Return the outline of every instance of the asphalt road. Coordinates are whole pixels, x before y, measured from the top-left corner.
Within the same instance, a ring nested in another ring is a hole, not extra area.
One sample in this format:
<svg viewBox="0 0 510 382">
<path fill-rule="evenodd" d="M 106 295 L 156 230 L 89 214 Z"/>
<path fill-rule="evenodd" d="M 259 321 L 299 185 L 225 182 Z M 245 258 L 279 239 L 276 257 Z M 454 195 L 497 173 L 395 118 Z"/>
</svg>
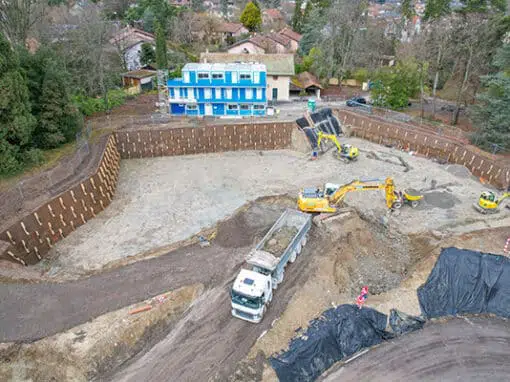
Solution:
<svg viewBox="0 0 510 382">
<path fill-rule="evenodd" d="M 422 330 L 382 344 L 344 365 L 340 364 L 327 372 L 327 376 L 320 380 L 324 382 L 349 381 L 478 381 L 490 382 L 510 380 L 510 320 L 484 317 L 454 318 L 445 323 L 430 323 Z"/>
</svg>

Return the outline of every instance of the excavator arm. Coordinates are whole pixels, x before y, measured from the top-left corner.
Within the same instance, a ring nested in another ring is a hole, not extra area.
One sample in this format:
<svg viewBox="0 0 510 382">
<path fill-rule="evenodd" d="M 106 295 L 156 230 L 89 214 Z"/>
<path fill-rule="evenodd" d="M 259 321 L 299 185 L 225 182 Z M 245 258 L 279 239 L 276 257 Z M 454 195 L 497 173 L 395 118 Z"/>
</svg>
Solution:
<svg viewBox="0 0 510 382">
<path fill-rule="evenodd" d="M 344 199 L 345 195 L 350 192 L 359 191 L 365 191 L 385 189 L 386 191 L 386 197 L 388 201 L 388 182 L 390 182 L 393 187 L 390 191 L 393 196 L 393 189 L 394 191 L 393 181 L 389 177 L 384 184 L 367 184 L 367 182 L 356 180 L 350 183 L 343 186 L 339 187 L 339 189 L 329 197 L 330 204 L 335 205 Z M 393 198 L 392 201 L 393 204 Z"/>
</svg>

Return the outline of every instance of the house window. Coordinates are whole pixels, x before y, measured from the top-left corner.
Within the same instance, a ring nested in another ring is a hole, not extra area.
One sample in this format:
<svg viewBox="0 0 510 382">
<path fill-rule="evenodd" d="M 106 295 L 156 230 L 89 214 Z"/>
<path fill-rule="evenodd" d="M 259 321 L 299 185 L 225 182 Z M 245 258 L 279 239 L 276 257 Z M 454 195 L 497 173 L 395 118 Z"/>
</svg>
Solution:
<svg viewBox="0 0 510 382">
<path fill-rule="evenodd" d="M 263 92 L 262 94 L 262 89 L 257 89 L 256 92 L 256 98 L 258 99 L 262 99 L 263 97 L 262 98 Z"/>
<path fill-rule="evenodd" d="M 210 93 L 212 93 L 210 88 L 204 88 L 204 98 L 206 99 L 210 99 L 212 98 L 212 94 Z"/>
<path fill-rule="evenodd" d="M 241 73 L 240 75 L 240 79 L 243 80 L 251 80 L 251 74 L 245 73 Z"/>
<path fill-rule="evenodd" d="M 198 75 L 198 79 L 209 79 L 209 73 L 199 72 Z"/>
<path fill-rule="evenodd" d="M 245 91 L 245 98 L 248 99 L 252 99 L 253 93 L 253 89 L 247 88 Z"/>
<path fill-rule="evenodd" d="M 186 110 L 190 111 L 194 111 L 198 109 L 198 106 L 195 104 L 189 104 L 186 106 Z"/>
<path fill-rule="evenodd" d="M 238 109 L 238 105 L 236 104 L 228 104 L 227 109 L 233 111 L 237 111 Z"/>
<path fill-rule="evenodd" d="M 260 79 L 260 73 L 258 72 L 254 72 L 253 75 L 253 82 L 255 83 L 259 83 Z"/>
<path fill-rule="evenodd" d="M 248 104 L 241 104 L 240 106 L 240 110 L 250 110 L 250 105 Z"/>
<path fill-rule="evenodd" d="M 264 110 L 265 108 L 265 106 L 263 105 L 254 105 L 253 108 L 255 110 Z"/>
<path fill-rule="evenodd" d="M 221 95 L 221 88 L 215 88 L 215 97 L 216 99 L 220 99 L 222 98 Z"/>
<path fill-rule="evenodd" d="M 272 76 L 273 78 L 273 80 L 278 80 L 278 76 Z"/>
<path fill-rule="evenodd" d="M 187 97 L 189 100 L 193 100 L 194 98 L 194 93 L 193 88 L 188 88 L 187 91 Z"/>
<path fill-rule="evenodd" d="M 223 73 L 213 73 L 212 76 L 213 79 L 222 80 L 224 77 Z"/>
<path fill-rule="evenodd" d="M 226 98 L 228 99 L 232 99 L 232 90 L 231 88 L 227 88 L 226 91 Z"/>
<path fill-rule="evenodd" d="M 188 71 L 184 71 L 186 72 L 183 72 L 183 82 L 185 83 L 189 83 L 190 81 L 190 73 Z"/>
</svg>

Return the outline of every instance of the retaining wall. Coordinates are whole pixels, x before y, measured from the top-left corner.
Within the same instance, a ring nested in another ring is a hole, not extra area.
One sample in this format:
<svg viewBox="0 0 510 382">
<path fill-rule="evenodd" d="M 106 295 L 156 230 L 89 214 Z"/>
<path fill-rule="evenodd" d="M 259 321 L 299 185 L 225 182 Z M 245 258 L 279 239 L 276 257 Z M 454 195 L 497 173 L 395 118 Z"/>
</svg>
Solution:
<svg viewBox="0 0 510 382">
<path fill-rule="evenodd" d="M 183 155 L 229 151 L 248 150 L 272 150 L 288 148 L 291 144 L 292 131 L 296 125 L 291 122 L 279 122 L 277 123 L 245 124 L 201 127 L 197 128 L 181 128 L 167 129 L 161 128 L 152 130 L 138 129 L 120 130 L 115 133 L 118 143 L 118 148 L 122 158 L 134 158 Z"/>
<path fill-rule="evenodd" d="M 80 182 L 39 207 L 31 213 L 23 217 L 0 234 L 0 240 L 8 243 L 7 249 L 3 251 L 2 258 L 20 263 L 24 265 L 34 264 L 41 260 L 54 244 L 68 235 L 78 227 L 86 222 L 109 205 L 114 195 L 118 177 L 120 160 L 115 137 L 110 135 L 98 166 L 93 175 Z"/>
<path fill-rule="evenodd" d="M 351 135 L 384 145 L 390 145 L 428 157 L 438 159 L 447 163 L 461 164 L 468 168 L 474 176 L 480 178 L 485 182 L 505 190 L 510 184 L 510 166 L 492 155 L 481 151 L 473 146 L 464 144 L 459 141 L 432 133 L 428 134 L 410 126 L 384 122 L 375 118 L 361 115 L 341 109 L 335 110 L 339 119 L 342 123 L 352 126 Z"/>
</svg>

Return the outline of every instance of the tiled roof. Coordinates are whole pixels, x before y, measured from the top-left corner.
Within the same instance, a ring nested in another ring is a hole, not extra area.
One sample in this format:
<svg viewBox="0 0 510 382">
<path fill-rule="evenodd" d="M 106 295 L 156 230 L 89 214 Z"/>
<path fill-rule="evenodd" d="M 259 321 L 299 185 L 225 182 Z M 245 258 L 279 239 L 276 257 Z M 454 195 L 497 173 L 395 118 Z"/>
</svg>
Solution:
<svg viewBox="0 0 510 382">
<path fill-rule="evenodd" d="M 157 73 L 156 71 L 139 69 L 141 70 L 138 70 L 132 71 L 125 73 L 122 74 L 123 77 L 131 78 L 135 78 L 139 79 L 149 77 L 155 76 Z"/>
<path fill-rule="evenodd" d="M 265 51 L 270 50 L 274 50 L 276 49 L 276 45 L 274 41 L 275 40 L 273 40 L 261 35 L 257 35 L 246 41 L 248 41 L 261 48 L 265 50 Z M 232 45 L 235 46 L 236 44 Z"/>
<path fill-rule="evenodd" d="M 201 62 L 215 63 L 252 62 L 260 63 L 266 65 L 268 75 L 275 75 L 290 76 L 294 75 L 294 58 L 293 54 L 249 54 L 211 53 L 202 53 L 200 57 Z"/>
<path fill-rule="evenodd" d="M 283 15 L 281 13 L 278 9 L 273 8 L 271 9 L 267 9 L 263 11 L 263 15 L 267 16 L 272 19 L 275 20 L 280 19 L 284 19 Z"/>
<path fill-rule="evenodd" d="M 215 28 L 217 32 L 230 33 L 234 33 L 238 32 L 242 27 L 243 29 L 243 24 L 239 23 L 234 23 L 224 22 L 219 24 L 217 24 L 219 25 Z"/>
<path fill-rule="evenodd" d="M 322 87 L 320 83 L 316 77 L 312 74 L 308 72 L 303 72 L 292 78 L 291 83 L 292 81 L 292 84 L 301 89 L 306 89 L 312 86 L 314 86 L 320 89 L 322 89 Z"/>
<path fill-rule="evenodd" d="M 267 39 L 268 38 L 284 46 L 286 46 L 290 43 L 290 39 L 287 37 L 283 35 L 275 33 L 270 33 L 272 34 L 267 35 Z"/>
<path fill-rule="evenodd" d="M 289 28 L 286 27 L 278 33 L 290 39 L 298 42 L 301 40 L 302 36 L 302 35 L 296 32 L 295 32 Z"/>
</svg>

